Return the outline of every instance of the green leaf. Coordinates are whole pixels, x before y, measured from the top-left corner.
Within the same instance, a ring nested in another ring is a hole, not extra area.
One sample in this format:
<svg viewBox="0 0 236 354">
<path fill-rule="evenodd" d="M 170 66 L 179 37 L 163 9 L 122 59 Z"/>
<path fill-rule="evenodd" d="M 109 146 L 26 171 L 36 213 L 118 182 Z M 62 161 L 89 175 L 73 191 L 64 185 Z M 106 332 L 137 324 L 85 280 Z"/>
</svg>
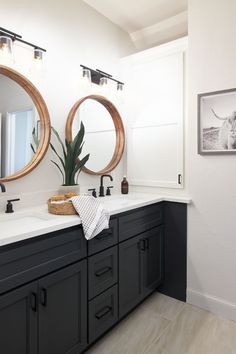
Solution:
<svg viewBox="0 0 236 354">
<path fill-rule="evenodd" d="M 32 136 L 34 144 L 35 144 L 35 148 L 32 143 L 30 144 L 31 148 L 35 154 L 35 150 L 36 151 L 38 147 L 40 142 L 37 137 L 35 133 L 35 128 L 33 128 L 32 132 Z"/>
<path fill-rule="evenodd" d="M 36 153 L 34 148 L 31 142 L 30 146 L 34 154 Z"/>
<path fill-rule="evenodd" d="M 51 142 L 50 145 L 50 146 L 53 151 L 56 155 L 60 161 L 65 171 L 65 164 L 63 160 L 57 152 L 55 148 Z"/>
<path fill-rule="evenodd" d="M 72 173 L 71 179 L 72 178 L 74 180 L 75 180 L 75 176 L 78 171 L 80 172 L 81 168 L 85 165 L 89 158 L 90 154 L 87 154 L 83 159 L 79 160 L 78 159 L 75 167 Z"/>
<path fill-rule="evenodd" d="M 78 133 L 74 139 L 72 143 L 72 148 L 74 156 L 74 159 L 77 159 L 81 152 L 82 151 L 81 146 L 82 145 L 83 147 L 83 142 L 85 131 L 83 122 L 81 122 L 80 129 Z"/>
<path fill-rule="evenodd" d="M 68 186 L 70 184 L 71 176 L 72 172 L 74 168 L 75 163 L 74 158 L 73 151 L 70 143 L 66 140 L 65 143 L 66 143 L 67 155 L 65 162 L 65 182 Z"/>
<path fill-rule="evenodd" d="M 51 160 L 52 163 L 57 167 L 60 172 L 62 176 L 62 184 L 64 184 L 64 175 L 62 169 L 60 167 L 55 161 Z"/>
<path fill-rule="evenodd" d="M 63 151 L 64 159 L 66 159 L 66 154 L 65 147 L 59 135 L 59 134 L 54 127 L 51 127 L 52 130 L 54 134 L 57 138 L 61 146 Z"/>
</svg>

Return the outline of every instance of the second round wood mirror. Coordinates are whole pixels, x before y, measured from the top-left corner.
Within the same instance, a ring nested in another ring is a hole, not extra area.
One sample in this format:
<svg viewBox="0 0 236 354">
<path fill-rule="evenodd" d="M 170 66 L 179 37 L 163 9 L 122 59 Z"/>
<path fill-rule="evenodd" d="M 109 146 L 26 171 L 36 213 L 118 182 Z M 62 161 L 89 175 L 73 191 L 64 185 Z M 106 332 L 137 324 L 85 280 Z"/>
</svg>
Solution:
<svg viewBox="0 0 236 354">
<path fill-rule="evenodd" d="M 78 100 L 74 105 L 68 115 L 66 127 L 66 139 L 71 142 L 78 131 L 81 122 L 82 120 L 85 127 L 85 143 L 83 149 L 84 154 L 90 153 L 90 158 L 83 170 L 85 172 L 94 175 L 101 175 L 112 171 L 119 163 L 123 153 L 125 138 L 123 123 L 120 115 L 114 104 L 105 98 L 106 97 L 95 95 L 89 95 Z"/>
</svg>

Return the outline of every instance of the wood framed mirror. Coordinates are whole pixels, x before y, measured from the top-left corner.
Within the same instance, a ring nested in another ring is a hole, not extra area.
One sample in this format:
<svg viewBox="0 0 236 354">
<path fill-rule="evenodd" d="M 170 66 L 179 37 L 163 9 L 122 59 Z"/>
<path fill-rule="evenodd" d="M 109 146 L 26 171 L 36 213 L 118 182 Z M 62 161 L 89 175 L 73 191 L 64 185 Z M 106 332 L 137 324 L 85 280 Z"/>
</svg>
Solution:
<svg viewBox="0 0 236 354">
<path fill-rule="evenodd" d="M 32 171 L 40 162 L 43 158 L 48 148 L 51 134 L 51 127 L 49 113 L 45 101 L 35 86 L 24 76 L 10 68 L 0 65 L 0 182 L 8 182 L 23 177 Z"/>
<path fill-rule="evenodd" d="M 68 116 L 66 126 L 66 138 L 70 143 L 80 127 L 80 123 L 82 120 L 85 127 L 85 132 L 83 152 L 85 154 L 90 153 L 90 157 L 86 165 L 82 170 L 87 173 L 93 175 L 100 175 L 105 174 L 113 170 L 117 166 L 121 159 L 124 150 L 125 136 L 122 120 L 120 115 L 114 104 L 104 97 L 97 95 L 89 95 L 78 100 L 71 109 Z"/>
</svg>

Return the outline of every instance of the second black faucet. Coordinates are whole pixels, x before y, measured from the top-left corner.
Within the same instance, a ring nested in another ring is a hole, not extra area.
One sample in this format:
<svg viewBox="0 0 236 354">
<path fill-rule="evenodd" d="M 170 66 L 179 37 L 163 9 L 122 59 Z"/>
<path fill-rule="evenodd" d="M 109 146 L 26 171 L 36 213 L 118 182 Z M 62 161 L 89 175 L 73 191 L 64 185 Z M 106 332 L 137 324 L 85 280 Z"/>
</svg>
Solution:
<svg viewBox="0 0 236 354">
<path fill-rule="evenodd" d="M 104 197 L 105 195 L 104 191 L 103 178 L 106 177 L 110 178 L 111 181 L 113 181 L 113 179 L 111 175 L 102 175 L 100 181 L 99 196 L 100 197 Z"/>
</svg>

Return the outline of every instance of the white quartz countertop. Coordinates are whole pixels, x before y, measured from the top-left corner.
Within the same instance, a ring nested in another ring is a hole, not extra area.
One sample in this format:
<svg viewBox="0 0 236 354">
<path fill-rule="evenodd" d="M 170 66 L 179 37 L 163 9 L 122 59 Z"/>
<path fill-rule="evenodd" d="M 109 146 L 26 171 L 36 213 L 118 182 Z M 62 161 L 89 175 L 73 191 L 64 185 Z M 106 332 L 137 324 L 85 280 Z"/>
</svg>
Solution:
<svg viewBox="0 0 236 354">
<path fill-rule="evenodd" d="M 49 214 L 47 210 L 47 204 L 20 210 L 10 214 L 0 214 L 0 246 L 2 246 L 16 242 L 22 241 L 34 237 L 62 229 L 82 224 L 79 216 L 75 215 L 69 216 L 61 216 Z M 98 198 L 111 215 L 122 213 L 134 209 L 153 204 L 158 202 L 165 201 L 184 203 L 189 204 L 192 200 L 188 197 L 167 196 L 139 193 L 131 193 L 127 195 L 114 195 L 110 197 Z"/>
</svg>

